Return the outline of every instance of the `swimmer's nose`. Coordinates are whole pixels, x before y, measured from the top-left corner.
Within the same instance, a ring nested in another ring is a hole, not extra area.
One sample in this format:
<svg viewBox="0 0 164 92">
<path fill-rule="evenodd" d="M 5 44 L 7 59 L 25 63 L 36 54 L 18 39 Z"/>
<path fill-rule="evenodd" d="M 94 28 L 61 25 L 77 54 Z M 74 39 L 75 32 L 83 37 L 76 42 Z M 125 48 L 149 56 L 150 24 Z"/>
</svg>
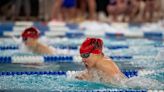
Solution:
<svg viewBox="0 0 164 92">
<path fill-rule="evenodd" d="M 86 62 L 86 59 L 84 58 L 81 59 L 83 60 L 81 61 Z"/>
<path fill-rule="evenodd" d="M 27 45 L 27 42 L 24 42 L 25 45 Z"/>
</svg>

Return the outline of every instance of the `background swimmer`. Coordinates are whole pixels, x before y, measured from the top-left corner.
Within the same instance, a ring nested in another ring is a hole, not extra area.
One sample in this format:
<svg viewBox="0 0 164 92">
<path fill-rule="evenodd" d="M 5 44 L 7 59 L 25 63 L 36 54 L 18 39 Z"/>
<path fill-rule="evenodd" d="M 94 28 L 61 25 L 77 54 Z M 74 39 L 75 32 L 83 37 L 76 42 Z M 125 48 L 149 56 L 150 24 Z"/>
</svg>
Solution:
<svg viewBox="0 0 164 92">
<path fill-rule="evenodd" d="M 54 50 L 51 50 L 53 49 L 44 44 L 38 41 L 38 39 L 40 35 L 40 34 L 39 30 L 33 27 L 29 27 L 31 28 L 28 28 L 23 32 L 21 36 L 22 36 L 22 40 L 24 43 L 28 48 L 28 49 L 32 50 L 32 52 L 39 54 L 54 54 Z"/>
<path fill-rule="evenodd" d="M 55 50 L 54 48 L 42 43 L 42 42 L 39 41 L 40 36 L 40 32 L 37 28 L 33 27 L 30 27 L 26 29 L 22 32 L 21 37 L 22 38 L 21 41 L 17 41 L 19 40 L 14 37 L 13 38 L 17 43 L 21 45 L 21 47 L 20 45 L 21 50 L 26 51 L 31 51 L 32 53 L 39 54 L 48 54 L 50 55 L 55 54 Z M 22 44 L 23 42 L 23 46 Z M 26 49 L 28 50 L 25 50 Z"/>
<path fill-rule="evenodd" d="M 33 27 L 30 27 L 26 29 L 22 32 L 21 37 L 21 39 L 20 40 L 15 38 L 16 37 L 13 37 L 14 41 L 18 43 L 20 46 L 20 50 L 24 52 L 31 52 L 36 54 L 45 55 L 45 54 L 47 55 L 51 55 L 55 54 L 55 50 L 54 48 L 42 43 L 42 42 L 39 41 L 40 36 L 40 32 L 37 28 Z M 45 67 L 42 62 L 36 62 L 38 63 L 34 62 L 30 62 L 32 63 L 26 63 L 25 65 L 21 65 L 24 67 L 35 68 L 40 68 Z"/>
</svg>

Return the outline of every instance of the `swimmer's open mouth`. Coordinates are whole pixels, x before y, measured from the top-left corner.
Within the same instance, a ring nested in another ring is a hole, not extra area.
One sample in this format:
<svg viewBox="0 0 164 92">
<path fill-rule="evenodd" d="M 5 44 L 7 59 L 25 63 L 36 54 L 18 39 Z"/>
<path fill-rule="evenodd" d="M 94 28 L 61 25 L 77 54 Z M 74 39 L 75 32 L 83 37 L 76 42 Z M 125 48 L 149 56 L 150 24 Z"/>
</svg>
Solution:
<svg viewBox="0 0 164 92">
<path fill-rule="evenodd" d="M 88 66 L 89 65 L 85 64 L 85 67 L 88 68 Z"/>
</svg>

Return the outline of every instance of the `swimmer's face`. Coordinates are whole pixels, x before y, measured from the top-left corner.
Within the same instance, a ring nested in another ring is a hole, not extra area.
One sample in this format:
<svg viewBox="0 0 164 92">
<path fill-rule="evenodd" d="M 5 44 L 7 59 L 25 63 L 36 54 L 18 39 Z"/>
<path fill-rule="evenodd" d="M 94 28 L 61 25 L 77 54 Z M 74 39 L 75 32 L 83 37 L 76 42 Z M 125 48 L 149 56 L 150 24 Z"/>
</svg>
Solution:
<svg viewBox="0 0 164 92">
<path fill-rule="evenodd" d="M 29 38 L 24 38 L 22 39 L 25 45 L 31 47 L 33 47 L 35 45 L 36 41 L 35 40 L 37 39 Z"/>
<path fill-rule="evenodd" d="M 82 58 L 82 60 L 87 68 L 90 68 L 94 66 L 95 64 L 95 62 L 93 58 L 93 54 L 89 53 L 91 54 L 86 58 Z"/>
<path fill-rule="evenodd" d="M 90 57 L 90 53 L 84 53 L 80 54 L 81 57 L 83 62 L 85 62 L 83 63 L 87 62 L 89 57 Z"/>
</svg>

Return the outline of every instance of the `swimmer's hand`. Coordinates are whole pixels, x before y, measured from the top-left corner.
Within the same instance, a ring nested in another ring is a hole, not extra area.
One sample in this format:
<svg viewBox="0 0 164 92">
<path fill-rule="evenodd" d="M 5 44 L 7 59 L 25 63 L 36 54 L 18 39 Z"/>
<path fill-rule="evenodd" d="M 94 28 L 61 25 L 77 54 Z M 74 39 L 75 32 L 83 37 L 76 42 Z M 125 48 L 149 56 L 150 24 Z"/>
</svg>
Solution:
<svg viewBox="0 0 164 92">
<path fill-rule="evenodd" d="M 82 80 L 90 80 L 91 78 L 91 77 L 88 73 L 88 72 L 83 73 L 85 72 L 81 73 L 80 75 L 74 77 L 77 79 Z"/>
<path fill-rule="evenodd" d="M 86 79 L 82 76 L 75 76 L 76 79 L 81 80 L 83 80 Z"/>
</svg>

